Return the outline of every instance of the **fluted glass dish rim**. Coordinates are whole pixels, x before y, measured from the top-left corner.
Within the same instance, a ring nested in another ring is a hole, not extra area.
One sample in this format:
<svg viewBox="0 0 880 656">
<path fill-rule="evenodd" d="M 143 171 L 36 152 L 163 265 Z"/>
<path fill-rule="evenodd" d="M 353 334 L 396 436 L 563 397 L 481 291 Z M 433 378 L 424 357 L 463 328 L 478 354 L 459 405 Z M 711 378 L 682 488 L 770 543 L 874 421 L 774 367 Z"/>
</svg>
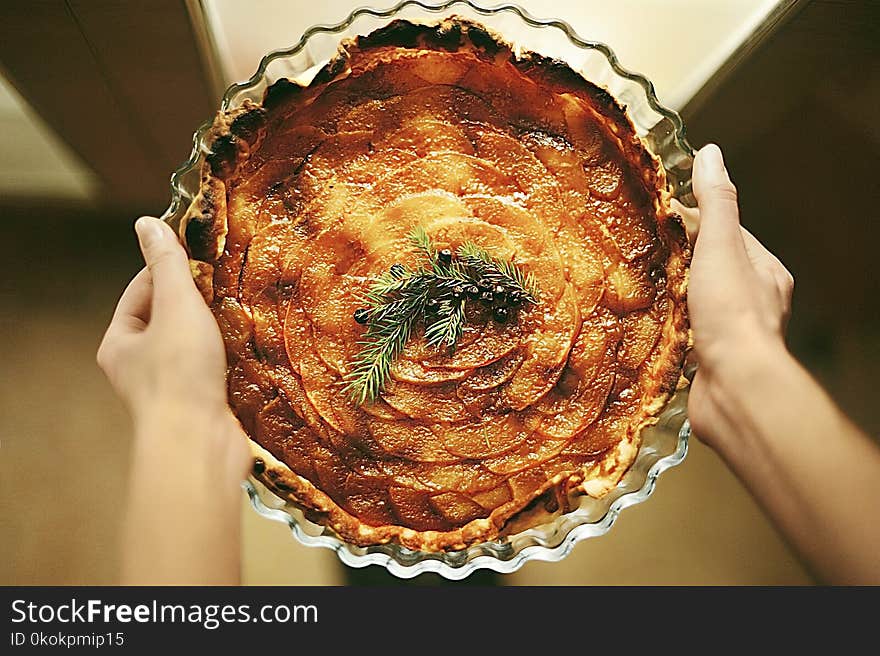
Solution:
<svg viewBox="0 0 880 656">
<path fill-rule="evenodd" d="M 653 492 L 661 473 L 681 463 L 687 454 L 690 426 L 686 415 L 687 387 L 685 383 L 662 410 L 657 425 L 644 429 L 638 456 L 615 488 L 599 501 L 585 496 L 581 505 L 549 522 L 499 540 L 477 544 L 459 552 L 415 552 L 395 544 L 360 547 L 343 541 L 328 527 L 309 521 L 295 503 L 281 499 L 252 476 L 242 484 L 255 510 L 264 517 L 286 523 L 301 544 L 332 549 L 344 564 L 354 567 L 380 565 L 399 578 L 410 578 L 429 571 L 450 579 L 463 579 L 476 570 L 487 569 L 502 573 L 514 572 L 531 560 L 556 562 L 568 555 L 579 541 L 608 533 L 623 509 L 645 501 Z M 557 19 L 539 19 L 514 4 L 486 6 L 471 0 L 450 0 L 438 3 L 405 0 L 388 9 L 358 8 L 336 25 L 315 25 L 306 30 L 294 46 L 267 53 L 251 79 L 230 85 L 222 97 L 220 111 L 236 108 L 249 94 L 258 101 L 260 90 L 275 80 L 267 73 L 274 64 L 288 64 L 306 51 L 315 38 L 329 36 L 341 41 L 356 34 L 359 21 L 389 21 L 400 18 L 433 22 L 455 15 L 482 22 L 516 45 L 532 30 L 556 30 L 574 49 L 602 59 L 595 64 L 603 66 L 604 81 L 593 79 L 566 57 L 559 56 L 591 81 L 602 86 L 627 107 L 630 118 L 649 149 L 663 162 L 672 195 L 687 205 L 693 205 L 690 175 L 693 153 L 680 115 L 660 103 L 652 83 L 645 76 L 625 69 L 607 44 L 582 38 L 565 22 Z M 198 191 L 199 172 L 209 145 L 206 138 L 212 122 L 209 118 L 194 134 L 190 158 L 171 175 L 171 201 L 162 218 L 175 226 Z M 522 23 L 517 34 L 508 33 L 518 29 L 498 30 L 491 21 L 501 16 L 502 21 L 516 20 Z M 614 91 L 623 88 L 624 99 Z M 316 60 L 310 68 L 324 63 Z M 584 505 L 593 505 L 584 513 Z"/>
</svg>

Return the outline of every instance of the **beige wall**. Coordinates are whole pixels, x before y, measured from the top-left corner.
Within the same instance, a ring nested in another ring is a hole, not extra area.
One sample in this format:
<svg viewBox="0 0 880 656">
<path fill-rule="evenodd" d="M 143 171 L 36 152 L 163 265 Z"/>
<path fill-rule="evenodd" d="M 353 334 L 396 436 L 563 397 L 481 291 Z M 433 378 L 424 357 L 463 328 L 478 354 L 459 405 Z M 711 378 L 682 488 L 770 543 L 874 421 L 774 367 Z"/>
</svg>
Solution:
<svg viewBox="0 0 880 656">
<path fill-rule="evenodd" d="M 613 48 L 623 66 L 646 75 L 654 83 L 661 101 L 679 110 L 777 4 L 778 0 L 594 0 L 520 0 L 516 3 L 540 19 L 559 19 L 567 21 L 582 38 L 608 43 Z M 359 3 L 348 0 L 326 0 L 322 2 L 271 0 L 244 3 L 237 0 L 205 0 L 204 4 L 216 40 L 220 63 L 228 83 L 249 79 L 255 71 L 262 56 L 271 50 L 287 48 L 295 44 L 305 30 L 312 25 L 340 23 L 357 6 L 388 8 L 397 3 L 392 0 Z M 485 7 L 500 4 L 493 2 L 481 2 Z"/>
</svg>

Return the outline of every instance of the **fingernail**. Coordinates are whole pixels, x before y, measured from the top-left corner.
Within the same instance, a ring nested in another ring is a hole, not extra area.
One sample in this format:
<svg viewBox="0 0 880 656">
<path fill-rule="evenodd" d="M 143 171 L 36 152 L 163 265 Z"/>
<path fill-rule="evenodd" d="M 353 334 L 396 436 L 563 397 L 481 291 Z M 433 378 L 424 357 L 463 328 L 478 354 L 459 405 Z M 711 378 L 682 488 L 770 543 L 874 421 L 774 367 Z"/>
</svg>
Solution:
<svg viewBox="0 0 880 656">
<path fill-rule="evenodd" d="M 695 163 L 699 168 L 701 174 L 711 179 L 724 178 L 728 178 L 721 150 L 716 144 L 708 144 L 701 149 L 698 154 Z"/>
<path fill-rule="evenodd" d="M 135 224 L 135 229 L 141 242 L 147 245 L 155 243 L 164 238 L 164 232 L 159 220 L 153 217 L 143 216 L 138 219 Z"/>
</svg>

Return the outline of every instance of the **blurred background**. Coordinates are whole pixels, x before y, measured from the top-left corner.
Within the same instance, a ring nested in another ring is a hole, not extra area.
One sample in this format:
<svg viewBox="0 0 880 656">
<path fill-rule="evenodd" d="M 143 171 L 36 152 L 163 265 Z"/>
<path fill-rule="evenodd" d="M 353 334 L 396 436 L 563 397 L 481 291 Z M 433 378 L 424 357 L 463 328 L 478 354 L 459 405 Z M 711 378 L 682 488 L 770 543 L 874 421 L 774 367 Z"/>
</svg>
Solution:
<svg viewBox="0 0 880 656">
<path fill-rule="evenodd" d="M 161 215 L 169 200 L 168 175 L 189 156 L 192 131 L 215 112 L 226 85 L 251 76 L 263 53 L 295 43 L 310 24 L 340 22 L 360 2 L 329 0 L 319 3 L 290 0 L 154 0 L 142 4 L 105 0 L 9 0 L 0 4 L 0 207 L 5 262 L 0 279 L 0 341 L 4 348 L 0 392 L 0 584 L 112 584 L 117 574 L 116 542 L 128 465 L 131 430 L 126 416 L 94 363 L 94 355 L 121 289 L 141 266 L 131 223 L 141 214 Z M 853 418 L 874 437 L 880 433 L 876 385 L 880 372 L 880 277 L 876 274 L 880 197 L 880 4 L 874 0 L 576 0 L 551 3 L 519 0 L 536 17 L 566 19 L 582 37 L 609 43 L 624 66 L 650 77 L 662 102 L 682 113 L 695 148 L 711 140 L 720 144 L 740 193 L 744 224 L 787 263 L 797 279 L 790 347 Z M 513 576 L 473 576 L 470 584 L 810 584 L 814 580 L 766 520 L 751 497 L 712 452 L 693 439 L 686 463 L 664 474 L 652 499 L 625 512 L 608 536 L 583 542 L 560 564 L 530 563 Z M 397 584 L 376 567 L 348 571 L 330 552 L 302 547 L 284 525 L 265 520 L 244 505 L 244 582 L 251 584 Z M 438 584 L 438 579 L 422 577 L 408 584 Z"/>
</svg>

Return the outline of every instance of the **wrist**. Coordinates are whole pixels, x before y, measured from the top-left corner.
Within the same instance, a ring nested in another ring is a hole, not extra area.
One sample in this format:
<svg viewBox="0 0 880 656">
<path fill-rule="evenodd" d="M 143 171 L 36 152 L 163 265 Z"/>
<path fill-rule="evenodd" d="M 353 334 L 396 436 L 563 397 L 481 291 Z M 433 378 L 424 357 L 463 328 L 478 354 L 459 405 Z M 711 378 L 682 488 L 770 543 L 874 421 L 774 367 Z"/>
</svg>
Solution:
<svg viewBox="0 0 880 656">
<path fill-rule="evenodd" d="M 136 441 L 158 442 L 171 441 L 175 442 L 199 440 L 215 435 L 219 432 L 228 430 L 229 410 L 225 405 L 215 404 L 197 404 L 172 400 L 165 400 L 153 404 L 150 408 L 134 413 L 135 433 Z"/>
<path fill-rule="evenodd" d="M 708 323 L 704 318 L 698 326 L 695 320 L 693 327 L 695 339 L 694 350 L 699 362 L 700 369 L 714 376 L 724 376 L 730 373 L 748 373 L 759 370 L 766 365 L 767 358 L 778 360 L 787 354 L 784 336 L 778 327 L 749 312 L 743 312 L 738 315 L 718 317 Z"/>
<path fill-rule="evenodd" d="M 781 340 L 755 339 L 744 343 L 742 347 L 730 351 L 727 356 L 716 360 L 706 367 L 707 375 L 715 386 L 723 399 L 738 403 L 751 395 L 760 381 L 766 381 L 779 371 L 791 365 L 794 360 Z"/>
<path fill-rule="evenodd" d="M 743 447 L 753 424 L 754 415 L 767 403 L 771 403 L 791 371 L 797 364 L 782 341 L 755 337 L 751 339 L 737 340 L 738 348 L 731 348 L 722 353 L 715 353 L 709 358 L 698 352 L 699 365 L 691 392 L 689 414 L 694 432 L 710 446 L 723 455 L 728 446 L 734 445 L 739 449 Z"/>
<path fill-rule="evenodd" d="M 193 475 L 209 476 L 217 483 L 224 481 L 238 483 L 246 476 L 251 466 L 252 458 L 248 442 L 237 420 L 225 404 L 216 406 L 174 402 L 153 405 L 150 412 L 135 417 L 134 465 L 136 470 L 149 476 L 165 476 L 170 469 L 184 467 Z"/>
</svg>

